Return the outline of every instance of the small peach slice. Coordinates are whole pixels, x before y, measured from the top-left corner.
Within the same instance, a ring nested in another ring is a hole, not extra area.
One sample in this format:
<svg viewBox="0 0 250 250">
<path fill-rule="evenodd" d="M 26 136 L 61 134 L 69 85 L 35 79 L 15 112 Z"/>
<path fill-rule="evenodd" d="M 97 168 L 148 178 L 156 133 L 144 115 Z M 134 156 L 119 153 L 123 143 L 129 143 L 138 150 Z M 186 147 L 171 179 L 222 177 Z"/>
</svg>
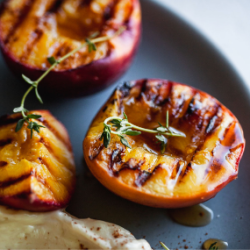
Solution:
<svg viewBox="0 0 250 250">
<path fill-rule="evenodd" d="M 25 123 L 20 131 L 15 132 L 16 125 L 21 116 L 17 114 L 2 117 L 0 120 L 0 203 L 14 208 L 23 209 L 31 211 L 47 211 L 65 207 L 68 203 L 72 195 L 75 185 L 75 168 L 71 145 L 67 132 L 64 126 L 47 111 L 33 111 L 29 113 L 43 116 L 38 120 L 33 120 L 47 128 L 40 128 L 40 133 L 34 132 L 31 139 L 30 131 Z"/>
</svg>

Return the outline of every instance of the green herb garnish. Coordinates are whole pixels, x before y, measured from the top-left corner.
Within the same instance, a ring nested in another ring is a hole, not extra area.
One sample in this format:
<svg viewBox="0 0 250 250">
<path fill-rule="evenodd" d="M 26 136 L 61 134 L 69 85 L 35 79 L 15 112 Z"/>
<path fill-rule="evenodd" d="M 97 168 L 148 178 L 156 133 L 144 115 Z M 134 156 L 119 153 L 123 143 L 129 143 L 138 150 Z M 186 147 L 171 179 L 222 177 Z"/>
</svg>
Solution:
<svg viewBox="0 0 250 250">
<path fill-rule="evenodd" d="M 215 242 L 211 244 L 209 248 L 209 250 L 218 250 L 218 247 L 216 246 L 217 242 Z"/>
<path fill-rule="evenodd" d="M 87 39 L 85 40 L 88 45 L 88 50 L 90 54 L 92 51 L 96 51 L 97 50 L 96 45 L 89 39 Z"/>
<path fill-rule="evenodd" d="M 136 136 L 141 134 L 141 131 L 154 134 L 158 134 L 155 137 L 161 145 L 161 153 L 163 154 L 165 151 L 167 143 L 167 139 L 165 136 L 169 137 L 168 138 L 173 136 L 178 137 L 186 137 L 184 133 L 178 131 L 178 133 L 169 127 L 169 115 L 167 110 L 166 117 L 166 124 L 165 128 L 162 124 L 159 123 L 160 126 L 153 130 L 149 129 L 146 129 L 135 125 L 129 122 L 127 117 L 125 113 L 123 113 L 124 117 L 125 118 L 117 117 L 111 117 L 107 118 L 104 122 L 104 128 L 100 140 L 103 140 L 105 148 L 106 147 L 107 148 L 110 142 L 111 138 L 111 134 L 114 134 L 120 137 L 120 140 L 122 144 L 129 148 L 131 148 L 131 147 L 125 137 L 125 135 Z M 111 122 L 111 125 L 107 124 Z M 114 129 L 116 130 L 112 130 L 112 128 Z"/>
<path fill-rule="evenodd" d="M 80 46 L 74 50 L 57 60 L 52 56 L 53 57 L 48 57 L 47 59 L 51 66 L 35 81 L 32 80 L 23 74 L 22 77 L 24 81 L 31 85 L 25 93 L 21 101 L 21 105 L 13 110 L 14 113 L 21 113 L 23 118 L 19 120 L 16 127 L 15 131 L 17 132 L 18 131 L 23 127 L 24 123 L 28 124 L 27 128 L 31 130 L 31 139 L 34 131 L 38 133 L 40 132 L 39 128 L 46 128 L 33 121 L 30 121 L 30 119 L 37 119 L 41 118 L 41 115 L 31 114 L 27 115 L 25 114 L 29 111 L 24 107 L 25 101 L 29 93 L 34 89 L 37 98 L 42 105 L 43 102 L 41 96 L 39 95 L 38 88 L 39 83 L 59 64 L 83 48 L 88 46 L 88 50 L 89 52 L 96 51 L 96 43 L 107 41 L 121 34 L 125 29 L 126 28 L 122 26 L 120 29 L 111 36 L 106 36 L 95 38 L 99 33 L 96 32 L 89 37 L 91 38 L 86 39 L 84 43 Z M 106 141 L 109 141 L 108 138 L 105 138 Z"/>
<path fill-rule="evenodd" d="M 162 242 L 160 242 L 161 245 L 164 249 L 169 250 L 171 250 Z"/>
</svg>

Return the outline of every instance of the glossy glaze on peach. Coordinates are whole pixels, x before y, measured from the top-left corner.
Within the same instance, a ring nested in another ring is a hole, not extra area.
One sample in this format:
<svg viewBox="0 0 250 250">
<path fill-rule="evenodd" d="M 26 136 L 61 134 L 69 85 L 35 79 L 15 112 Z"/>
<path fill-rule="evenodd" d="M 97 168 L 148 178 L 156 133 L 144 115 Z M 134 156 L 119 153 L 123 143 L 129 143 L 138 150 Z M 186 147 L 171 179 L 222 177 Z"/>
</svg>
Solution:
<svg viewBox="0 0 250 250">
<path fill-rule="evenodd" d="M 65 96 L 79 96 L 95 92 L 114 82 L 120 75 L 126 71 L 130 64 L 137 49 L 140 37 L 140 29 L 141 21 L 139 0 L 31 0 L 7 0 L 2 4 L 0 16 L 0 34 L 1 48 L 7 63 L 14 72 L 20 76 L 24 74 L 35 80 L 50 66 L 47 60 L 48 57 L 53 56 L 57 59 L 81 45 L 87 37 L 98 31 L 101 36 L 111 35 L 123 25 L 127 28 L 120 36 L 108 41 L 97 44 L 97 51 L 88 52 L 88 47 L 84 48 L 57 66 L 41 84 L 41 89 L 51 93 L 55 93 Z"/>
<path fill-rule="evenodd" d="M 30 137 L 30 131 L 25 124 L 21 130 L 16 133 L 15 129 L 17 122 L 20 118 L 20 114 L 5 116 L 0 119 L 0 204 L 10 206 L 14 208 L 23 209 L 31 211 L 47 211 L 65 207 L 69 201 L 73 192 L 75 185 L 75 168 L 71 145 L 67 132 L 63 125 L 58 121 L 47 111 L 35 111 L 31 112 L 43 116 L 38 123 L 47 127 L 41 128 L 40 133 L 34 132 L 32 139 Z"/>
<path fill-rule="evenodd" d="M 211 198 L 227 184 L 236 178 L 238 173 L 238 166 L 244 150 L 245 142 L 241 126 L 236 118 L 229 110 L 210 95 L 188 86 L 163 80 L 138 80 L 140 81 L 126 83 L 117 89 L 95 118 L 84 141 L 84 155 L 88 166 L 97 179 L 105 186 L 117 194 L 132 201 L 151 206 L 171 208 L 188 206 L 202 202 Z M 103 142 L 99 140 L 103 129 L 103 121 L 109 116 L 122 116 L 123 110 L 127 114 L 129 121 L 139 126 L 152 129 L 157 127 L 159 122 L 165 125 L 166 111 L 169 111 L 169 117 L 170 125 L 186 134 L 186 138 L 169 137 L 166 152 L 162 155 L 160 151 L 160 146 L 156 142 L 155 137 L 150 134 L 143 133 L 139 136 L 126 136 L 133 149 L 124 148 L 116 135 L 111 135 L 111 143 L 107 149 L 103 146 Z"/>
</svg>

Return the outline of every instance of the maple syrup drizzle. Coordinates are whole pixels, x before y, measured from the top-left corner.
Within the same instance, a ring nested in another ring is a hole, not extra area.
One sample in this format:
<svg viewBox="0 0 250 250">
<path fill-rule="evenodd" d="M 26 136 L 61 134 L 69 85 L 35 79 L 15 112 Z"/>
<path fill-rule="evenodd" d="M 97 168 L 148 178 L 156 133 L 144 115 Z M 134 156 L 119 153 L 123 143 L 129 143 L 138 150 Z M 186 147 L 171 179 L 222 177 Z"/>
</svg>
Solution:
<svg viewBox="0 0 250 250">
<path fill-rule="evenodd" d="M 202 204 L 198 204 L 190 207 L 174 209 L 168 210 L 169 214 L 174 221 L 182 225 L 193 227 L 200 227 L 208 225 L 213 219 L 214 215 L 213 216 L 213 211 L 209 208 Z"/>
<path fill-rule="evenodd" d="M 228 243 L 224 241 L 218 239 L 214 239 L 213 238 L 206 240 L 203 244 L 203 248 L 207 250 L 208 250 L 212 247 L 211 246 L 215 248 L 213 249 L 218 249 L 223 250 L 228 248 Z"/>
</svg>

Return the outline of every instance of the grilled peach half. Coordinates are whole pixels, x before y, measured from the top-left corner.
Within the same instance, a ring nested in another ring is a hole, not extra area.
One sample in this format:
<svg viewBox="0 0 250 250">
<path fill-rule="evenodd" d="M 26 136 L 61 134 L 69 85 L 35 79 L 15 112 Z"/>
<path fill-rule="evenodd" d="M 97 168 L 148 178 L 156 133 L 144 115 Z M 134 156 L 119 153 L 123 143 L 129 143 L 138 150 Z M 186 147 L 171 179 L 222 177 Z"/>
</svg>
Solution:
<svg viewBox="0 0 250 250">
<path fill-rule="evenodd" d="M 75 185 L 75 169 L 73 156 L 70 141 L 66 130 L 62 124 L 58 121 L 47 111 L 35 111 L 31 112 L 42 116 L 39 121 L 35 120 L 40 125 L 47 127 L 40 129 L 40 133 L 34 132 L 32 138 L 26 123 L 19 132 L 15 132 L 17 121 L 21 118 L 19 114 L 5 116 L 0 119 L 0 204 L 10 206 L 14 208 L 32 211 L 47 211 L 65 207 L 71 198 Z"/>
<path fill-rule="evenodd" d="M 93 120 L 83 144 L 85 160 L 93 175 L 106 187 L 118 195 L 135 202 L 153 207 L 172 208 L 189 206 L 206 201 L 211 198 L 231 181 L 237 177 L 239 163 L 245 147 L 245 142 L 242 129 L 237 119 L 229 110 L 213 97 L 203 92 L 188 86 L 164 80 L 154 79 L 150 80 L 140 80 L 127 83 L 118 88 Z M 165 124 L 167 110 L 169 113 L 169 122 L 170 126 L 184 133 L 187 137 L 168 137 L 165 153 L 161 153 L 160 145 L 156 143 L 156 137 L 144 132 L 137 136 L 125 136 L 132 149 L 127 148 L 120 142 L 120 138 L 112 133 L 109 146 L 105 148 L 103 143 L 100 139 L 103 129 L 103 121 L 109 117 L 122 117 L 125 111 L 129 122 L 144 128 L 153 129 L 159 126 L 158 122 Z"/>
<path fill-rule="evenodd" d="M 97 50 L 89 53 L 87 46 L 60 64 L 43 80 L 40 86 L 42 92 L 69 97 L 78 97 L 96 92 L 110 85 L 124 73 L 129 67 L 136 52 L 139 43 L 141 31 L 141 14 L 139 0 L 5 0 L 1 7 L 0 16 L 0 43 L 2 52 L 6 61 L 10 68 L 17 76 L 26 75 L 35 81 L 50 65 L 46 58 L 53 56 L 58 59 L 73 50 L 79 47 L 89 37 L 98 31 L 100 36 L 112 36 L 120 27 L 125 26 L 124 32 L 118 36 L 108 41 L 96 44 Z"/>
</svg>

